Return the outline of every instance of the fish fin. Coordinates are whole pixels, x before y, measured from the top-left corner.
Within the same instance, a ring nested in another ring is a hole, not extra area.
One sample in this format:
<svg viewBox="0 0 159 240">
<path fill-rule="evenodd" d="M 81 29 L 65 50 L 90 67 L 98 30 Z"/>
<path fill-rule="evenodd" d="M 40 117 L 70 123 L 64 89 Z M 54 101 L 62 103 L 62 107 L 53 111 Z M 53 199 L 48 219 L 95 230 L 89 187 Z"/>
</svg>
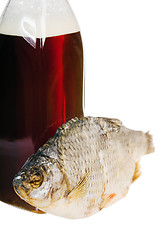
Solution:
<svg viewBox="0 0 159 240">
<path fill-rule="evenodd" d="M 114 124 L 119 127 L 123 126 L 122 125 L 122 122 L 118 119 L 112 119 L 114 118 L 110 119 L 112 118 L 108 118 L 108 121 L 112 123 L 113 124 Z"/>
<path fill-rule="evenodd" d="M 88 186 L 87 188 L 88 176 L 89 174 L 87 173 L 84 178 L 82 178 L 80 182 L 73 188 L 67 196 L 67 199 L 70 200 L 75 200 L 75 199 L 83 197 L 87 192 Z"/>
<path fill-rule="evenodd" d="M 132 183 L 141 176 L 141 171 L 139 162 L 138 160 L 135 164 L 135 169 L 134 174 L 132 179 Z"/>
<path fill-rule="evenodd" d="M 117 194 L 115 193 L 113 193 L 109 195 L 102 195 L 100 207 L 100 210 L 102 210 L 102 209 L 107 207 L 108 204 L 110 204 L 112 199 L 115 199 L 113 198 L 117 196 Z"/>
<path fill-rule="evenodd" d="M 97 120 L 97 122 L 100 126 L 104 134 L 108 133 L 109 132 L 119 132 L 120 129 L 122 125 L 122 122 L 120 120 L 111 118 L 96 118 Z"/>
<path fill-rule="evenodd" d="M 152 135 L 148 132 L 146 133 L 145 133 L 147 140 L 147 153 L 146 151 L 147 154 L 151 153 L 155 151 L 155 148 L 153 144 L 153 139 Z"/>
</svg>

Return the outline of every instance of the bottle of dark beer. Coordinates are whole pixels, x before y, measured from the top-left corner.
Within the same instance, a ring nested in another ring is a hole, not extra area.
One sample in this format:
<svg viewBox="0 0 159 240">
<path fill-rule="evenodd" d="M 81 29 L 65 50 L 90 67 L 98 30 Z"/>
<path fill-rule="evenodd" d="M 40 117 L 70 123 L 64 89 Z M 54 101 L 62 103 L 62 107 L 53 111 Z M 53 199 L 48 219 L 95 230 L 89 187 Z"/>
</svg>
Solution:
<svg viewBox="0 0 159 240">
<path fill-rule="evenodd" d="M 1 114 L 0 121 L 0 200 L 7 203 L 32 211 L 37 211 L 32 207 L 23 201 L 15 194 L 12 185 L 13 176 L 18 172 L 29 156 L 35 153 L 39 147 L 43 145 L 50 137 L 54 135 L 58 127 L 62 124 L 75 116 L 80 117 L 83 115 L 83 52 L 81 36 L 78 24 L 70 7 L 66 0 L 4 0 L 3 9 L 0 9 L 0 110 Z"/>
</svg>

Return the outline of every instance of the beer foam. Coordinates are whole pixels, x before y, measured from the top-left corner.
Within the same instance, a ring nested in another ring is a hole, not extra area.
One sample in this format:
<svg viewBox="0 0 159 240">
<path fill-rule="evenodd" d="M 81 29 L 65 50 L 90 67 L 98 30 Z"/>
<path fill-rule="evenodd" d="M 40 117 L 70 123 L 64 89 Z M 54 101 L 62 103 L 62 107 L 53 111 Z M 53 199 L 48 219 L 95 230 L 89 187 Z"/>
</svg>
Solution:
<svg viewBox="0 0 159 240">
<path fill-rule="evenodd" d="M 11 1 L 4 15 L 0 24 L 0 33 L 10 35 L 35 38 L 41 38 L 55 36 L 72 33 L 79 31 L 79 27 L 74 15 L 69 5 L 66 0 L 11 0 Z"/>
</svg>

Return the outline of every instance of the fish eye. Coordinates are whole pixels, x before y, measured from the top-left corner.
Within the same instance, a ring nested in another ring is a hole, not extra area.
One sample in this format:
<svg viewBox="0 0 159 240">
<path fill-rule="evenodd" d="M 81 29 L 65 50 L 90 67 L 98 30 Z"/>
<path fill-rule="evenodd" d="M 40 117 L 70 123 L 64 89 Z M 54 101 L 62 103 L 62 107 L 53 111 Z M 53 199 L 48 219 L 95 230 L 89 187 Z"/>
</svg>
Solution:
<svg viewBox="0 0 159 240">
<path fill-rule="evenodd" d="M 38 171 L 37 173 L 35 173 L 31 176 L 30 181 L 31 186 L 34 188 L 36 188 L 40 187 L 43 181 L 43 178 L 42 173 L 41 175 Z"/>
</svg>

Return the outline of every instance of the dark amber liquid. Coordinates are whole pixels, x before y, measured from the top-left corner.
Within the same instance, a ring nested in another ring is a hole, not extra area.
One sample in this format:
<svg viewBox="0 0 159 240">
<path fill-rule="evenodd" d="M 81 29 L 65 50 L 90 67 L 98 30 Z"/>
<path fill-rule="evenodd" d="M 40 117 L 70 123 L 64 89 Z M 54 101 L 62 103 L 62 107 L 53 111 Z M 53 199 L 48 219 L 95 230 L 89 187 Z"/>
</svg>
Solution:
<svg viewBox="0 0 159 240">
<path fill-rule="evenodd" d="M 12 186 L 12 181 L 15 175 L 23 165 L 29 156 L 35 153 L 49 138 L 55 134 L 57 128 L 63 123 L 75 116 L 80 117 L 84 114 L 82 105 L 83 95 L 83 53 L 81 37 L 79 32 L 66 35 L 46 38 L 45 41 L 42 39 L 36 39 L 35 47 L 27 42 L 30 42 L 21 37 L 4 35 L 0 34 L 0 200 L 7 203 L 33 211 L 37 211 L 33 207 L 21 200 L 15 193 Z"/>
</svg>

